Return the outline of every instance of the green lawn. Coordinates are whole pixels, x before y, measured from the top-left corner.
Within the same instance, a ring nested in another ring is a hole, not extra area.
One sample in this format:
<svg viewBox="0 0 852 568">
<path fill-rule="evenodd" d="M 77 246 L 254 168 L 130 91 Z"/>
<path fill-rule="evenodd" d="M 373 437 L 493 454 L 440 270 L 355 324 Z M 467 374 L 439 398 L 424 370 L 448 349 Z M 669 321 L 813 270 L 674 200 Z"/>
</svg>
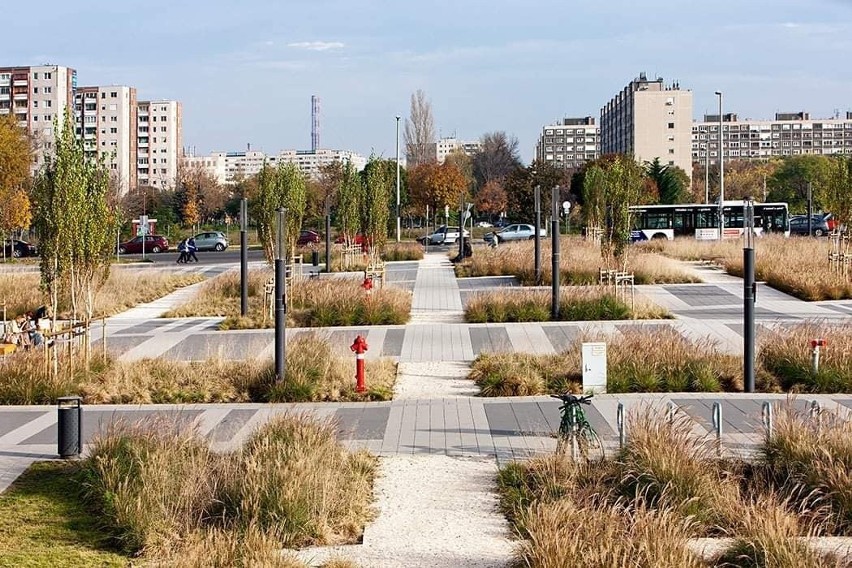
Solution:
<svg viewBox="0 0 852 568">
<path fill-rule="evenodd" d="M 0 496 L 0 567 L 52 567 L 127 566 L 130 559 L 112 551 L 98 529 L 94 519 L 84 508 L 79 497 L 80 487 L 77 471 L 71 462 L 41 462 L 33 465 Z"/>
</svg>

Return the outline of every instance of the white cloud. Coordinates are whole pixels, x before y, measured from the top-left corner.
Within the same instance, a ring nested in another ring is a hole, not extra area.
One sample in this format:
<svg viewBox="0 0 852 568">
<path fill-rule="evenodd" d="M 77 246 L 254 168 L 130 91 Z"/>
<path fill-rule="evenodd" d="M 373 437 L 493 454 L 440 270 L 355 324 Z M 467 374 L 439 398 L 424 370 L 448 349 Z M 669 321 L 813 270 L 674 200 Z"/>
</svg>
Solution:
<svg viewBox="0 0 852 568">
<path fill-rule="evenodd" d="M 287 47 L 317 51 L 323 51 L 333 49 L 339 49 L 344 47 L 343 42 L 310 41 L 312 42 L 299 42 L 289 43 Z"/>
</svg>

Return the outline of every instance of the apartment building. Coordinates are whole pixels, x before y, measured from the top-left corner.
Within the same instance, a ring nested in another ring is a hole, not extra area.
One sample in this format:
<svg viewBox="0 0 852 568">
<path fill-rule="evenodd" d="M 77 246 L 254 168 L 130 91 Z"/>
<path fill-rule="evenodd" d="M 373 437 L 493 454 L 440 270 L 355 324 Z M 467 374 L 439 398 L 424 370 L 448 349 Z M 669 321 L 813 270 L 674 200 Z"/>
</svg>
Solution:
<svg viewBox="0 0 852 568">
<path fill-rule="evenodd" d="M 446 137 L 440 139 L 430 147 L 430 152 L 434 151 L 435 158 L 438 163 L 443 163 L 449 154 L 456 151 L 461 151 L 471 157 L 481 149 L 481 143 L 478 141 L 463 141 L 453 137 Z"/>
<path fill-rule="evenodd" d="M 536 160 L 543 162 L 548 162 L 560 168 L 578 168 L 588 161 L 598 158 L 601 150 L 600 139 L 600 129 L 596 124 L 595 117 L 587 116 L 580 118 L 564 118 L 550 125 L 544 126 L 536 146 Z"/>
<path fill-rule="evenodd" d="M 180 102 L 172 100 L 138 101 L 137 148 L 137 173 L 139 185 L 146 185 L 161 189 L 171 189 L 175 187 L 183 147 L 182 130 L 182 106 Z"/>
<path fill-rule="evenodd" d="M 748 160 L 811 154 L 820 155 L 852 155 L 852 112 L 847 112 L 845 118 L 812 119 L 807 112 L 776 113 L 774 120 L 739 119 L 735 113 L 723 113 L 721 144 L 725 159 L 738 160 Z M 703 120 L 694 123 L 692 129 L 692 161 L 704 164 L 707 160 L 712 164 L 718 163 L 720 150 L 719 115 L 704 115 Z"/>
<path fill-rule="evenodd" d="M 75 69 L 56 65 L 39 65 L 41 66 L 0 67 L 0 114 L 14 113 L 21 127 L 26 128 L 36 143 L 36 154 L 33 166 L 34 170 L 42 166 L 46 156 L 52 152 L 55 138 L 54 122 L 61 123 L 67 111 L 72 107 L 74 90 L 76 86 L 77 77 Z"/>
<path fill-rule="evenodd" d="M 661 163 L 678 166 L 691 176 L 692 165 L 692 128 L 693 98 L 691 90 L 681 90 L 677 82 L 666 86 L 661 77 L 650 81 L 643 72 L 607 103 L 601 110 L 600 130 L 601 134 L 601 150 L 602 154 L 617 153 L 632 154 L 639 163 L 659 158 Z"/>
<path fill-rule="evenodd" d="M 110 170 L 121 195 L 137 187 L 137 111 L 136 88 L 124 86 L 89 86 L 78 88 L 74 94 L 75 123 L 77 137 L 84 141 L 84 149 L 88 157 L 104 157 L 107 166 Z"/>
<path fill-rule="evenodd" d="M 263 152 L 248 150 L 240 152 L 214 152 L 207 156 L 188 156 L 184 158 L 188 167 L 201 167 L 221 184 L 232 183 L 240 177 L 246 177 L 258 174 L 265 163 L 273 167 L 283 163 L 294 163 L 308 177 L 314 179 L 318 178 L 322 167 L 335 162 L 351 162 L 359 172 L 366 166 L 367 159 L 357 153 L 341 150 L 319 149 L 315 151 L 305 150 L 284 150 L 276 154 L 267 155 Z"/>
</svg>

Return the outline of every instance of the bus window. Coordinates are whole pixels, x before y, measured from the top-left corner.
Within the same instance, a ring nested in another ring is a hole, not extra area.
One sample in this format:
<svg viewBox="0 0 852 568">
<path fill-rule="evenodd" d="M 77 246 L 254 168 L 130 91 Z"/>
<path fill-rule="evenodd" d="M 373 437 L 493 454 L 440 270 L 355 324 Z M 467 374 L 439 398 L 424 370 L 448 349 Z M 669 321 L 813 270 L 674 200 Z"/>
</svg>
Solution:
<svg viewBox="0 0 852 568">
<path fill-rule="evenodd" d="M 718 227 L 718 223 L 716 214 L 712 212 L 696 212 L 695 217 L 695 229 L 714 228 Z"/>
</svg>

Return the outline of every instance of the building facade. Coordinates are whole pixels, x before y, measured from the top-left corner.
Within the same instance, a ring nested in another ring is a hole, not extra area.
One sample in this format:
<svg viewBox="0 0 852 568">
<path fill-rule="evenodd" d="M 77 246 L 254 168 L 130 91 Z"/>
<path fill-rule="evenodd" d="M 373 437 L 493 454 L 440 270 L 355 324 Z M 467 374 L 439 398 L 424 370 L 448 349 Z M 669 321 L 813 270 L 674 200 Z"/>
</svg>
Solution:
<svg viewBox="0 0 852 568">
<path fill-rule="evenodd" d="M 536 160 L 543 162 L 548 162 L 560 168 L 577 168 L 586 162 L 598 158 L 601 150 L 600 141 L 600 129 L 596 125 L 595 117 L 588 116 L 580 118 L 564 118 L 554 124 L 544 126 L 536 146 Z"/>
<path fill-rule="evenodd" d="M 52 153 L 56 135 L 54 123 L 60 126 L 73 104 L 73 93 L 76 86 L 77 75 L 74 69 L 56 65 L 43 65 L 22 67 L 0 67 L 0 114 L 14 113 L 20 126 L 27 129 L 36 144 L 36 153 L 33 168 L 37 169 L 44 164 L 45 156 Z"/>
<path fill-rule="evenodd" d="M 807 112 L 792 113 L 776 113 L 774 120 L 739 120 L 736 114 L 728 113 L 723 115 L 721 145 L 726 160 L 763 160 L 775 157 L 802 155 L 852 155 L 852 112 L 847 112 L 845 118 L 812 119 Z M 720 151 L 719 114 L 703 116 L 703 120 L 692 124 L 692 161 L 704 164 L 707 160 L 712 164 L 718 163 Z"/>
<path fill-rule="evenodd" d="M 443 163 L 449 154 L 456 151 L 461 151 L 471 157 L 481 149 L 481 143 L 478 141 L 463 141 L 453 137 L 440 138 L 435 144 L 430 145 L 430 153 L 433 149 L 435 160 L 439 163 Z"/>
<path fill-rule="evenodd" d="M 644 73 L 631 82 L 602 108 L 600 124 L 602 154 L 621 153 L 633 155 L 636 160 L 641 163 L 659 158 L 661 163 L 681 167 L 690 177 L 692 168 L 692 128 L 693 98 L 691 90 L 681 90 L 678 84 L 664 85 L 663 79 L 648 80 Z"/>
<path fill-rule="evenodd" d="M 112 175 L 120 194 L 124 194 L 136 187 L 137 181 L 137 104 L 135 88 L 124 86 L 93 86 L 77 88 L 74 94 L 75 123 L 77 137 L 84 141 L 84 149 L 88 157 L 103 157 Z"/>
<path fill-rule="evenodd" d="M 267 155 L 263 152 L 249 150 L 238 152 L 214 152 L 207 156 L 187 156 L 184 161 L 188 167 L 197 167 L 203 169 L 221 184 L 233 183 L 241 177 L 248 177 L 258 174 L 265 163 L 273 167 L 287 163 L 296 164 L 307 177 L 314 179 L 319 177 L 322 167 L 337 162 L 351 162 L 358 172 L 366 166 L 367 159 L 361 155 L 348 151 L 324 149 L 319 149 L 315 152 L 307 150 L 284 150 L 276 154 Z"/>
<path fill-rule="evenodd" d="M 182 130 L 182 106 L 180 102 L 172 100 L 138 101 L 137 152 L 138 184 L 154 187 L 158 189 L 171 189 L 175 187 L 183 147 Z"/>
</svg>

